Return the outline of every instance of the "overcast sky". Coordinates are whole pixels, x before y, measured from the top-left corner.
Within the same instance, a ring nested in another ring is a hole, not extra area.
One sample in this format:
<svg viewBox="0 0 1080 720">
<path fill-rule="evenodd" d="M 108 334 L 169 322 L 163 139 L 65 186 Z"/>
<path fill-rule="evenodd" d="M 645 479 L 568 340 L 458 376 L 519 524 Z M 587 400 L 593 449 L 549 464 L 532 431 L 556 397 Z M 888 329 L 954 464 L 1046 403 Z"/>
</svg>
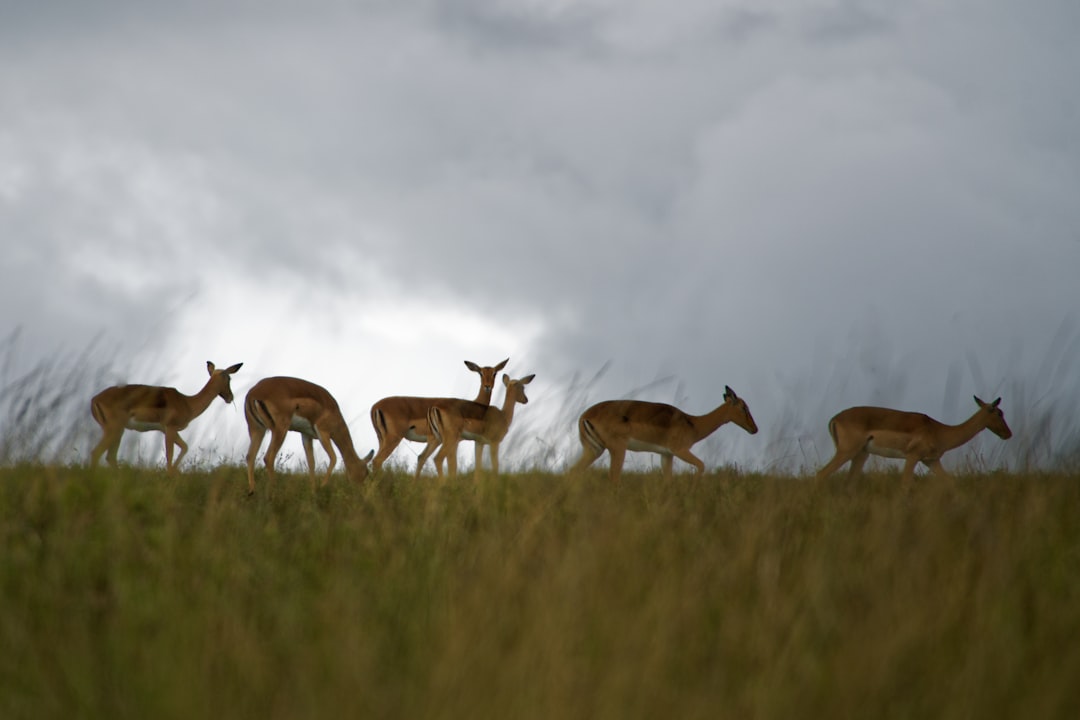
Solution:
<svg viewBox="0 0 1080 720">
<path fill-rule="evenodd" d="M 763 432 L 753 438 L 729 426 L 700 448 L 708 461 L 760 468 L 822 463 L 832 452 L 824 429 L 830 415 L 851 404 L 886 404 L 960 423 L 975 407 L 969 396 L 997 397 L 1017 433 L 1056 402 L 1070 418 L 1078 400 L 1080 282 L 1080 5 L 1073 0 L 799 0 L 539 0 L 176 2 L 0 2 L 0 332 L 18 329 L 22 363 L 96 346 L 113 382 L 156 382 L 195 392 L 205 379 L 204 361 L 245 364 L 233 382 L 239 398 L 260 377 L 289 373 L 324 384 L 338 397 L 362 453 L 376 444 L 367 409 L 388 394 L 474 395 L 477 381 L 461 361 L 491 364 L 509 355 L 512 375 L 537 373 L 514 440 L 519 458 L 546 448 L 546 463 L 576 455 L 576 431 L 565 416 L 589 402 L 633 395 L 704 413 L 719 403 L 726 383 L 747 400 Z M 242 455 L 246 440 L 242 411 L 219 404 L 187 432 Z M 995 454 L 1003 443 L 992 437 L 981 446 Z M 395 456 L 411 464 L 416 447 Z"/>
</svg>

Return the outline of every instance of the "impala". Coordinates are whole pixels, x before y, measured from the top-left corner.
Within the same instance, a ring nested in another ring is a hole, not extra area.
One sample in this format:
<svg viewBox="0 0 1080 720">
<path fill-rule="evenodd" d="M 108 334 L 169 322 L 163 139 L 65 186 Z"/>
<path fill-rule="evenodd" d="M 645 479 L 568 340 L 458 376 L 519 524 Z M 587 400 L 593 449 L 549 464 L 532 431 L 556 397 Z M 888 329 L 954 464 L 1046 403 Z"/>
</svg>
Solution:
<svg viewBox="0 0 1080 720">
<path fill-rule="evenodd" d="M 828 428 L 836 448 L 834 457 L 818 472 L 817 477 L 822 478 L 834 472 L 847 462 L 851 462 L 849 476 L 854 477 L 860 474 L 869 455 L 904 459 L 903 479 L 913 481 L 915 465 L 920 461 L 936 474 L 948 476 L 940 461 L 942 454 L 967 443 L 983 430 L 988 429 L 1003 440 L 1013 436 L 999 407 L 1001 397 L 988 404 L 975 396 L 978 410 L 966 421 L 958 425 L 946 425 L 924 414 L 876 407 L 851 407 L 831 418 Z"/>
<path fill-rule="evenodd" d="M 329 457 L 329 463 L 323 485 L 328 482 L 336 463 L 336 456 L 331 443 L 337 446 L 344 462 L 347 478 L 362 482 L 368 475 L 367 464 L 374 454 L 373 450 L 364 458 L 360 458 L 354 448 L 350 433 L 337 402 L 325 388 L 311 382 L 296 378 L 279 376 L 262 379 L 248 391 L 245 402 L 245 414 L 250 442 L 247 457 L 249 495 L 255 492 L 254 469 L 256 457 L 266 432 L 271 431 L 271 439 L 264 457 L 268 479 L 273 481 L 275 459 L 289 430 L 300 433 L 308 466 L 312 489 L 315 485 L 314 439 L 318 439 Z"/>
<path fill-rule="evenodd" d="M 428 422 L 433 434 L 425 451 L 428 456 L 438 446 L 439 450 L 434 460 L 438 476 L 442 478 L 442 462 L 446 459 L 449 475 L 457 475 L 457 450 L 459 442 L 463 439 L 475 441 L 475 476 L 478 480 L 481 472 L 483 447 L 488 445 L 493 473 L 498 475 L 498 457 L 500 444 L 505 437 L 512 421 L 516 404 L 529 403 L 523 387 L 536 377 L 532 374 L 514 381 L 504 374 L 505 397 L 502 409 L 465 400 L 439 400 L 429 409 Z"/>
<path fill-rule="evenodd" d="M 372 462 L 373 471 L 377 472 L 403 439 L 427 444 L 431 435 L 427 414 L 434 403 L 453 400 L 449 398 L 431 398 L 395 396 L 380 399 L 371 407 L 371 420 L 379 441 L 379 449 Z M 485 406 L 490 404 L 493 389 L 498 373 L 508 362 L 508 358 L 492 367 L 481 367 L 470 361 L 465 361 L 466 368 L 481 375 L 481 386 L 475 402 Z M 425 461 L 438 446 L 428 444 L 418 458 L 416 473 L 418 479 Z"/>
<path fill-rule="evenodd" d="M 699 476 L 704 470 L 704 463 L 691 452 L 691 447 L 714 432 L 724 423 L 733 422 L 751 434 L 756 434 L 758 429 L 747 405 L 730 387 L 725 386 L 724 402 L 710 413 L 698 416 L 688 414 L 671 405 L 635 400 L 605 401 L 592 406 L 581 415 L 578 425 L 583 454 L 573 468 L 575 472 L 588 467 L 607 450 L 610 454 L 610 476 L 612 483 L 619 480 L 627 450 L 660 453 L 664 479 L 671 480 L 673 457 L 678 457 L 694 466 Z"/>
<path fill-rule="evenodd" d="M 209 407 L 215 397 L 221 397 L 227 404 L 233 401 L 230 378 L 243 364 L 239 363 L 224 369 L 216 369 L 214 363 L 207 361 L 209 380 L 199 392 L 191 396 L 184 395 L 174 388 L 144 385 L 123 385 L 110 387 L 97 394 L 91 401 L 91 415 L 103 430 L 102 440 L 91 450 L 91 467 L 97 466 L 102 454 L 108 451 L 107 460 L 112 467 L 117 467 L 117 454 L 124 431 L 129 428 L 140 432 L 159 431 L 164 433 L 167 470 L 170 474 L 177 470 L 189 447 L 178 434 Z M 174 463 L 173 458 L 174 446 L 180 446 L 180 452 Z"/>
</svg>

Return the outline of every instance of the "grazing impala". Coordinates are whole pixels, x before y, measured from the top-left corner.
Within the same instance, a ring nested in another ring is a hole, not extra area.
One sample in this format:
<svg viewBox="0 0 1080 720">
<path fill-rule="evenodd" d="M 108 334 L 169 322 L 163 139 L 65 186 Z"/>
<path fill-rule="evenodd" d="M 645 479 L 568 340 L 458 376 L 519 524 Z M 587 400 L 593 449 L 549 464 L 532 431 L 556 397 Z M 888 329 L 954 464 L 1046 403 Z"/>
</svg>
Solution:
<svg viewBox="0 0 1080 720">
<path fill-rule="evenodd" d="M 975 396 L 978 410 L 966 421 L 958 425 L 946 425 L 924 414 L 876 407 L 855 407 L 842 411 L 829 421 L 829 431 L 836 447 L 835 455 L 819 472 L 817 477 L 822 478 L 834 472 L 850 460 L 849 476 L 859 476 L 869 455 L 904 459 L 903 479 L 913 481 L 915 465 L 920 461 L 936 474 L 948 476 L 940 462 L 942 454 L 967 443 L 984 429 L 989 429 L 1003 440 L 1013 436 L 999 407 L 1001 397 L 988 404 Z"/>
<path fill-rule="evenodd" d="M 463 439 L 475 441 L 475 477 L 479 480 L 482 464 L 482 452 L 485 444 L 489 449 L 493 473 L 498 475 L 498 457 L 500 444 L 505 437 L 512 421 L 516 404 L 529 403 L 523 387 L 534 379 L 535 375 L 530 375 L 514 381 L 504 374 L 505 396 L 503 407 L 499 408 L 465 400 L 439 400 L 429 409 L 428 422 L 433 434 L 424 453 L 429 455 L 438 446 L 439 450 L 434 460 L 438 475 L 442 478 L 442 462 L 446 459 L 449 475 L 457 475 L 457 450 L 459 442 Z"/>
<path fill-rule="evenodd" d="M 431 435 L 428 423 L 428 412 L 435 402 L 453 399 L 447 398 L 433 398 L 394 396 L 380 399 L 371 407 L 371 420 L 379 441 L 379 448 L 372 464 L 373 471 L 377 472 L 403 439 L 427 444 Z M 475 402 L 485 406 L 490 404 L 493 389 L 498 373 L 508 362 L 508 358 L 492 367 L 481 367 L 470 361 L 465 361 L 466 368 L 481 375 L 481 386 Z M 425 462 L 438 445 L 427 445 L 418 458 L 416 473 L 418 479 Z"/>
<path fill-rule="evenodd" d="M 255 492 L 254 469 L 255 460 L 266 432 L 271 431 L 271 439 L 264 458 L 268 479 L 272 481 L 274 476 L 274 461 L 289 430 L 300 432 L 313 489 L 315 485 L 315 469 L 313 441 L 318 438 L 329 458 L 329 464 L 323 484 L 328 482 L 336 463 L 336 457 L 331 443 L 337 446 L 344 462 L 347 478 L 362 482 L 368 475 L 367 463 L 371 460 L 374 450 L 361 459 L 355 450 L 349 430 L 336 401 L 325 388 L 302 379 L 278 376 L 262 379 L 248 391 L 245 402 L 245 414 L 250 441 L 247 459 L 249 495 Z"/>
<path fill-rule="evenodd" d="M 124 431 L 130 429 L 142 432 L 156 430 L 164 433 L 167 470 L 170 474 L 177 470 L 189 447 L 178 434 L 209 407 L 216 396 L 231 404 L 233 399 L 230 378 L 243 364 L 239 363 L 224 369 L 218 369 L 208 360 L 207 367 L 210 376 L 205 386 L 193 396 L 184 395 L 174 388 L 143 385 L 124 385 L 109 387 L 98 394 L 91 400 L 91 414 L 103 431 L 102 440 L 91 450 L 91 466 L 96 466 L 102 454 L 108 451 L 107 462 L 116 468 L 118 450 Z M 173 462 L 174 446 L 180 446 L 180 453 Z"/>
<path fill-rule="evenodd" d="M 708 414 L 698 416 L 690 415 L 670 405 L 636 400 L 621 400 L 601 402 L 587 409 L 579 419 L 579 434 L 584 453 L 573 467 L 574 471 L 581 470 L 591 465 L 607 449 L 610 454 L 610 477 L 613 483 L 619 480 L 627 450 L 660 453 L 664 479 L 671 480 L 673 457 L 678 457 L 694 466 L 699 476 L 704 470 L 704 463 L 689 451 L 692 446 L 710 435 L 726 422 L 733 422 L 751 434 L 757 433 L 758 429 L 746 403 L 725 385 L 724 403 Z"/>
</svg>

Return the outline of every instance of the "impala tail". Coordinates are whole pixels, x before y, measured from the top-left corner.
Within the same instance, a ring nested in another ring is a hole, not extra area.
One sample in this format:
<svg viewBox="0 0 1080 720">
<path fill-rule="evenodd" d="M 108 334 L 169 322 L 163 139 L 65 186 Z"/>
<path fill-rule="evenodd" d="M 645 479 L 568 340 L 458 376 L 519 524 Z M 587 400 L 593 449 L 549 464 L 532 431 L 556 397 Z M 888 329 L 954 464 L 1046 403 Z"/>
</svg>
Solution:
<svg viewBox="0 0 1080 720">
<path fill-rule="evenodd" d="M 271 414 L 266 406 L 264 401 L 254 398 L 249 395 L 246 399 L 245 406 L 245 414 L 252 420 L 264 429 L 272 429 L 274 425 L 273 419 Z"/>
<path fill-rule="evenodd" d="M 385 415 L 381 408 L 372 408 L 371 413 L 371 419 L 374 430 L 375 430 L 380 448 L 382 447 L 385 438 L 387 434 L 387 428 Z"/>
<path fill-rule="evenodd" d="M 428 416 L 428 423 L 434 437 L 442 442 L 444 434 L 443 432 L 444 424 L 441 411 L 437 406 L 433 406 L 429 409 Z"/>
<path fill-rule="evenodd" d="M 601 453 L 607 448 L 592 422 L 582 417 L 579 422 L 579 434 L 583 443 L 588 443 L 596 452 Z"/>
<path fill-rule="evenodd" d="M 104 411 L 97 399 L 91 402 L 91 412 L 92 416 L 97 423 L 103 427 L 106 423 L 106 419 Z"/>
</svg>

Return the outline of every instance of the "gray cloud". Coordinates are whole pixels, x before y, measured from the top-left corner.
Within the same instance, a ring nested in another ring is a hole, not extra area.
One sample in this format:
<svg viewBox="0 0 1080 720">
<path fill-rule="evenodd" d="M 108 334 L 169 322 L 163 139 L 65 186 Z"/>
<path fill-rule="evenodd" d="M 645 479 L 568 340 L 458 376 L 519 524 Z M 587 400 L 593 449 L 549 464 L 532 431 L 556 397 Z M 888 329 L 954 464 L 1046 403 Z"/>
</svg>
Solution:
<svg viewBox="0 0 1080 720">
<path fill-rule="evenodd" d="M 14 5 L 0 24 L 0 227 L 4 240 L 2 323 L 35 328 L 42 353 L 52 343 L 78 343 L 103 332 L 136 347 L 180 321 L 190 299 L 227 282 L 305 300 L 307 288 L 334 289 L 355 313 L 389 313 L 398 302 L 461 306 L 510 328 L 520 317 L 544 318 L 544 331 L 521 361 L 557 385 L 612 364 L 589 391 L 597 400 L 672 377 L 649 391 L 703 413 L 730 383 L 769 421 L 823 439 L 823 415 L 866 398 L 961 417 L 967 406 L 942 397 L 995 392 L 1019 378 L 1035 377 L 1057 334 L 1080 300 L 1073 277 L 1080 257 L 1078 108 L 1073 38 L 1078 12 L 1070 3 L 921 3 L 896 6 L 865 2 L 816 3 L 793 9 L 782 3 L 471 2 L 274 4 L 251 8 L 133 3 Z M 761 443 L 738 437 L 714 451 L 747 459 L 761 454 Z M 811 410 L 790 409 L 797 394 Z"/>
</svg>

